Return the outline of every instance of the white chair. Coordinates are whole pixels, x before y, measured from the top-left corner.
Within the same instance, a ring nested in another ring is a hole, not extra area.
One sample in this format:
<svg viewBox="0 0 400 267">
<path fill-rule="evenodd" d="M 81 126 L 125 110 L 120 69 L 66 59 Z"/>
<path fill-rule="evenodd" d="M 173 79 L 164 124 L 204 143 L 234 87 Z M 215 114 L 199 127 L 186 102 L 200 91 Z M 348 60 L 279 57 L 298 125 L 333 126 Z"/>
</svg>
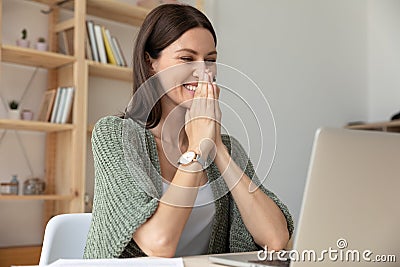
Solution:
<svg viewBox="0 0 400 267">
<path fill-rule="evenodd" d="M 82 259 L 89 229 L 92 217 L 92 213 L 76 213 L 74 214 L 66 214 L 58 215 L 50 219 L 46 226 L 40 259 L 39 266 L 46 266 L 59 259 Z"/>
</svg>

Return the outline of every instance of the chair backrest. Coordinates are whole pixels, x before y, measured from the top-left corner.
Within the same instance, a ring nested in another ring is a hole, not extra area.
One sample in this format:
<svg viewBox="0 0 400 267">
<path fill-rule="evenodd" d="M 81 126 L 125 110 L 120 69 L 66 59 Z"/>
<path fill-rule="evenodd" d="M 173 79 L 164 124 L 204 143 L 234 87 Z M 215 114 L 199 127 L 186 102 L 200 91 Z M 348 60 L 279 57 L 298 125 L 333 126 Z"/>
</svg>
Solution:
<svg viewBox="0 0 400 267">
<path fill-rule="evenodd" d="M 39 266 L 43 266 L 48 265 L 59 259 L 82 259 L 89 229 L 91 224 L 92 214 L 90 213 L 77 213 L 73 214 L 66 214 L 58 215 L 50 219 L 46 226 L 42 248 L 40 259 Z"/>
</svg>

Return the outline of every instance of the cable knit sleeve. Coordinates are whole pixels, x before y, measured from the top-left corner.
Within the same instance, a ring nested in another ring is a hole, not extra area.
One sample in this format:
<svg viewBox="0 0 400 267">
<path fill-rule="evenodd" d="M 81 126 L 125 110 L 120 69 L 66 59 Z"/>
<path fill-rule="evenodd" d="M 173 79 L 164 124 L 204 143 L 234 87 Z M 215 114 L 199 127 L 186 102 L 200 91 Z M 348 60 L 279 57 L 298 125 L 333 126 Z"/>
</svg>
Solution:
<svg viewBox="0 0 400 267">
<path fill-rule="evenodd" d="M 292 234 L 294 229 L 293 225 L 293 221 L 288 209 L 284 203 L 272 192 L 267 189 L 260 183 L 256 174 L 252 163 L 247 154 L 239 142 L 234 138 L 227 135 L 222 136 L 224 142 L 231 154 L 232 158 L 235 162 L 245 173 L 252 181 L 256 183 L 265 194 L 272 199 L 281 210 L 286 219 L 290 237 Z M 240 214 L 238 207 L 232 197 L 230 199 L 230 233 L 229 240 L 230 252 L 239 252 L 252 251 L 260 249 L 254 241 L 251 235 L 245 226 Z"/>
<path fill-rule="evenodd" d="M 92 136 L 92 147 L 94 159 L 95 171 L 95 185 L 94 200 L 91 226 L 89 232 L 84 254 L 84 258 L 112 258 L 121 256 L 128 244 L 133 245 L 132 236 L 136 229 L 146 221 L 155 211 L 158 205 L 158 200 L 147 193 L 138 183 L 139 180 L 150 181 L 149 175 L 144 166 L 140 161 L 134 162 L 130 161 L 133 166 L 129 166 L 126 155 L 128 152 L 131 156 L 139 158 L 138 153 L 142 153 L 134 146 L 130 146 L 124 143 L 123 135 L 129 134 L 129 125 L 125 120 L 112 116 L 101 119 L 96 124 Z M 135 128 L 130 131 L 134 132 Z"/>
</svg>

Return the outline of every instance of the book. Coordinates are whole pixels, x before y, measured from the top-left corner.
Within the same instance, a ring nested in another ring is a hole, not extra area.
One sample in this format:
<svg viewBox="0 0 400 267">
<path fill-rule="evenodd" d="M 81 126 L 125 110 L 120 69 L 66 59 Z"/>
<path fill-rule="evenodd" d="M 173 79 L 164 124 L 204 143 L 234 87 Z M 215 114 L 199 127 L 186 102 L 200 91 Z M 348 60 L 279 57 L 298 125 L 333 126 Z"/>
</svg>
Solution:
<svg viewBox="0 0 400 267">
<path fill-rule="evenodd" d="M 116 41 L 114 36 L 111 36 L 111 41 L 113 49 L 114 48 L 116 56 L 118 60 L 118 65 L 120 66 L 124 66 L 123 64 L 123 60 L 119 50 L 117 46 Z"/>
<path fill-rule="evenodd" d="M 65 100 L 63 108 L 61 111 L 61 118 L 59 122 L 60 123 L 67 123 L 69 117 L 71 112 L 72 106 L 73 101 L 74 89 L 73 87 L 66 87 L 65 90 L 64 96 Z"/>
<path fill-rule="evenodd" d="M 68 55 L 72 55 L 74 54 L 73 43 L 73 28 L 69 29 L 59 32 L 58 36 L 59 40 L 59 52 Z"/>
<path fill-rule="evenodd" d="M 39 111 L 40 109 L 39 114 L 37 120 L 47 122 L 51 119 L 50 118 L 51 114 L 54 103 L 55 98 L 57 89 L 50 89 L 52 90 L 47 90 L 44 94 L 42 102 Z"/>
<path fill-rule="evenodd" d="M 106 28 L 103 26 L 101 26 L 102 34 L 102 35 L 104 42 L 107 58 L 108 59 L 107 62 L 111 63 L 109 64 L 117 65 L 117 62 L 112 50 L 111 44 L 111 40 L 109 40 L 109 39 L 106 32 Z"/>
<path fill-rule="evenodd" d="M 103 41 L 101 26 L 97 24 L 94 24 L 94 31 L 96 39 L 97 48 L 99 56 L 100 62 L 106 64 L 107 64 L 107 58 L 105 49 L 104 44 L 104 39 Z"/>
<path fill-rule="evenodd" d="M 56 96 L 54 102 L 54 104 L 52 109 L 50 122 L 54 123 L 56 122 L 57 112 L 57 111 L 59 108 L 62 88 L 60 87 L 57 88 Z"/>
<path fill-rule="evenodd" d="M 117 49 L 117 53 L 121 60 L 122 64 L 121 66 L 127 66 L 126 60 L 119 44 L 118 40 L 114 37 L 112 37 L 113 42 L 115 46 Z"/>
<path fill-rule="evenodd" d="M 119 54 L 118 55 L 118 50 L 113 40 L 113 37 L 108 29 L 106 29 L 106 34 L 110 43 L 113 53 L 117 62 L 118 67 L 119 66 L 123 66 L 123 63 L 121 58 Z"/>
<path fill-rule="evenodd" d="M 118 66 L 122 66 L 122 60 L 118 54 L 117 48 L 116 48 L 115 44 L 112 39 L 114 37 L 112 37 L 110 32 L 107 28 L 106 31 L 106 33 L 108 40 L 110 43 L 111 48 L 113 52 L 113 54 L 116 60 L 116 62 Z"/>
<path fill-rule="evenodd" d="M 59 52 L 63 54 L 69 55 L 69 49 L 68 45 L 67 36 L 65 32 L 63 31 L 58 33 Z"/>
<path fill-rule="evenodd" d="M 97 62 L 100 62 L 97 49 L 96 39 L 94 31 L 94 25 L 93 21 L 87 21 L 87 32 L 88 30 L 89 39 L 92 55 L 93 60 Z"/>
<path fill-rule="evenodd" d="M 90 43 L 88 31 L 87 26 L 85 29 L 85 58 L 89 60 L 93 60 L 92 51 L 92 49 Z"/>
<path fill-rule="evenodd" d="M 66 97 L 66 88 L 64 87 L 62 87 L 61 90 L 59 104 L 57 108 L 56 113 L 55 123 L 61 123 L 61 119 L 63 111 L 64 107 L 65 109 Z"/>
</svg>

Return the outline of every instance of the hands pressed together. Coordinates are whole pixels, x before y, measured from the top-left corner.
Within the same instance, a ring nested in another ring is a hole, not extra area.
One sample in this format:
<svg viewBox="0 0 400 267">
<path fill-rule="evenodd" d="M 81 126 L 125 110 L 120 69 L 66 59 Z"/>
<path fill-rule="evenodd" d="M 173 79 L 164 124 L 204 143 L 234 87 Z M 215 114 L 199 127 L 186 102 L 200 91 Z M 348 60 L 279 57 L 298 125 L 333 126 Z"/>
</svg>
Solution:
<svg viewBox="0 0 400 267">
<path fill-rule="evenodd" d="M 186 113 L 185 120 L 185 129 L 189 142 L 188 150 L 192 150 L 198 152 L 206 159 L 211 152 L 222 144 L 221 135 L 221 112 L 218 99 L 219 99 L 220 88 L 212 80 L 212 73 L 206 69 L 200 77 L 197 88 L 195 92 L 191 107 Z"/>
</svg>

